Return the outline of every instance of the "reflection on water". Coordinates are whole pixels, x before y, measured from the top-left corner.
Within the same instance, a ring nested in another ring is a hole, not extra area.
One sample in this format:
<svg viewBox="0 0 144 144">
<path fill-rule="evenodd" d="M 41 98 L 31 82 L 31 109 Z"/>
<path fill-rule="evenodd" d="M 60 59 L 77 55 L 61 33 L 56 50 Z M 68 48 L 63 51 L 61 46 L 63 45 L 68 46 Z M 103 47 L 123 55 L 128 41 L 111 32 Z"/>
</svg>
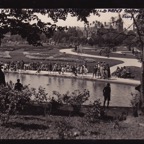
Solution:
<svg viewBox="0 0 144 144">
<path fill-rule="evenodd" d="M 103 89 L 106 83 L 102 82 L 84 80 L 80 80 L 73 78 L 74 79 L 69 78 L 65 78 L 48 76 L 33 75 L 21 74 L 17 74 L 7 73 L 6 76 L 6 81 L 12 81 L 15 83 L 18 78 L 20 79 L 22 84 L 26 85 L 30 84 L 30 87 L 34 87 L 34 88 L 38 89 L 39 86 L 45 87 L 47 93 L 48 91 L 49 95 L 52 95 L 52 92 L 55 90 L 63 94 L 64 93 L 68 91 L 72 92 L 73 91 L 77 89 L 81 90 L 88 89 L 90 92 L 90 96 L 91 94 L 89 101 L 86 102 L 86 104 L 89 104 L 90 100 L 92 102 L 97 99 L 100 99 L 102 103 L 103 99 Z M 110 105 L 113 106 L 130 106 L 130 101 L 131 97 L 130 93 L 134 90 L 134 86 L 127 85 L 121 84 L 111 84 L 111 100 Z"/>
</svg>

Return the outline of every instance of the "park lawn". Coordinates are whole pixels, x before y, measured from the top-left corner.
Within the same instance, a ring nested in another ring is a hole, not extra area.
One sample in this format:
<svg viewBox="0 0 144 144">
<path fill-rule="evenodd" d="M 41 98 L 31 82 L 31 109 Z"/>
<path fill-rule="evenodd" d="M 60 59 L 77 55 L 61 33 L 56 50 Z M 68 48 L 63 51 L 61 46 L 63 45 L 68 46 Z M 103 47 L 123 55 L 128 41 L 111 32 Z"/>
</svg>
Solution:
<svg viewBox="0 0 144 144">
<path fill-rule="evenodd" d="M 134 79 L 137 80 L 141 80 L 141 68 L 140 67 L 130 66 L 129 67 L 132 73 L 135 77 Z"/>
<path fill-rule="evenodd" d="M 59 49 L 55 48 L 51 49 L 50 47 L 49 49 L 43 48 L 43 51 L 42 49 L 37 47 L 36 49 L 32 50 L 29 48 L 28 54 L 29 53 L 33 55 L 33 53 L 40 53 L 39 54 L 39 55 L 37 54 L 35 58 L 34 59 L 30 59 L 30 58 L 25 56 L 23 53 L 24 51 L 25 53 L 24 49 L 18 49 L 10 52 L 11 59 L 3 58 L 5 57 L 0 57 L 0 61 L 6 62 L 9 61 L 18 61 L 23 60 L 28 63 L 29 62 L 36 62 L 40 61 L 45 63 L 49 63 L 51 61 L 52 63 L 56 63 L 60 64 L 61 63 L 65 64 L 68 63 L 73 65 L 74 63 L 81 64 L 85 61 L 87 62 L 88 69 L 90 73 L 93 71 L 93 67 L 96 62 L 101 61 L 105 61 L 111 66 L 112 66 L 123 63 L 122 62 L 122 61 L 108 59 L 98 58 L 85 57 L 74 55 L 73 55 L 62 53 L 59 52 Z M 135 67 L 130 67 L 132 72 L 135 76 L 134 80 L 140 80 L 140 78 L 141 68 Z M 47 59 L 45 55 L 54 56 L 54 58 Z M 32 47 L 31 45 L 30 47 Z M 93 54 L 92 52 L 91 54 Z"/>
<path fill-rule="evenodd" d="M 140 67 L 132 66 L 127 66 L 128 69 L 129 67 L 132 74 L 133 76 L 134 74 L 134 78 L 132 79 L 136 80 L 139 80 L 140 82 L 141 78 L 141 68 Z"/>
<path fill-rule="evenodd" d="M 9 60 L 4 58 L 0 58 L 0 61 L 6 62 L 9 61 L 19 61 L 24 60 L 26 63 L 31 62 L 36 62 L 41 61 L 39 62 L 49 63 L 51 61 L 52 63 L 56 63 L 60 64 L 60 63 L 64 64 L 68 63 L 72 65 L 76 64 L 75 63 L 79 64 L 83 64 L 83 61 L 86 61 L 87 63 L 88 68 L 89 72 L 92 72 L 93 70 L 93 68 L 96 62 L 104 61 L 110 65 L 111 66 L 112 66 L 123 63 L 123 62 L 118 60 L 114 60 L 99 58 L 82 57 L 82 56 L 73 55 L 62 53 L 60 53 L 58 49 L 55 48 L 50 50 L 44 51 L 40 49 L 32 51 L 32 50 L 27 51 L 29 53 L 32 53 L 34 56 L 33 52 L 34 53 L 40 53 L 40 55 L 36 54 L 36 56 L 32 59 L 31 57 L 31 59 L 22 53 L 25 52 L 27 52 L 23 50 L 25 49 L 20 49 L 12 51 L 10 51 L 10 53 L 11 59 Z M 50 56 L 52 56 L 55 58 L 51 58 L 47 59 L 46 54 Z"/>
<path fill-rule="evenodd" d="M 26 51 L 42 51 L 40 50 L 46 51 L 50 49 L 55 49 L 53 48 L 60 49 L 69 48 L 63 45 L 53 45 L 45 44 L 42 46 L 36 46 L 38 47 L 27 44 L 19 44 L 15 45 L 11 44 L 12 45 L 8 44 L 10 45 L 3 45 L 0 47 L 0 51 L 12 51 L 16 50 L 23 49 Z"/>
<path fill-rule="evenodd" d="M 143 139 L 144 133 L 144 126 L 140 125 L 137 124 L 139 123 L 143 123 L 144 117 L 142 116 L 135 118 L 129 113 L 129 114 L 126 121 L 123 121 L 119 122 L 120 128 L 121 129 L 115 128 L 113 127 L 115 122 L 113 120 L 111 121 L 104 121 L 100 120 L 99 122 L 95 122 L 93 123 L 88 121 L 85 117 L 75 116 L 70 116 L 51 115 L 47 117 L 47 118 L 41 115 L 17 115 L 17 117 L 13 116 L 12 117 L 7 125 L 3 126 L 0 126 L 0 131 L 2 132 L 0 136 L 0 139 L 60 139 L 59 134 L 61 129 L 65 129 L 65 134 L 70 133 L 75 136 L 71 137 L 67 137 L 64 139 L 96 139 L 94 140 L 101 139 Z M 110 111 L 114 116 L 114 111 L 117 115 L 117 113 L 121 113 L 124 108 L 117 108 L 111 109 L 110 107 Z"/>
<path fill-rule="evenodd" d="M 123 58 L 127 58 L 136 59 L 134 58 L 136 57 L 131 54 L 127 54 L 126 52 L 126 55 L 117 53 L 110 53 L 111 54 L 108 56 L 112 57 Z M 95 55 L 99 55 L 99 52 L 98 52 L 94 50 L 83 50 L 83 53 L 88 54 Z M 100 56 L 105 56 L 105 54 L 103 54 Z"/>
</svg>

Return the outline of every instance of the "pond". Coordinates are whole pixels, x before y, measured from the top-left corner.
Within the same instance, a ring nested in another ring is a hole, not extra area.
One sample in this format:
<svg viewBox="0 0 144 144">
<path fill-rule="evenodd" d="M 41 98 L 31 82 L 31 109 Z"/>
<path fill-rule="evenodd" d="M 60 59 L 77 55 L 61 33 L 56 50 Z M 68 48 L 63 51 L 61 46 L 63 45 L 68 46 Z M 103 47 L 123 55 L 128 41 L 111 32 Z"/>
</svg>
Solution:
<svg viewBox="0 0 144 144">
<path fill-rule="evenodd" d="M 100 99 L 102 103 L 103 101 L 103 89 L 106 83 L 102 82 L 86 80 L 82 80 L 73 78 L 66 78 L 50 76 L 35 75 L 21 74 L 11 73 L 7 73 L 5 74 L 6 80 L 7 82 L 12 81 L 15 83 L 18 78 L 20 79 L 22 84 L 25 85 L 26 83 L 26 85 L 30 84 L 30 88 L 31 87 L 38 89 L 39 86 L 46 88 L 46 92 L 48 92 L 52 97 L 52 92 L 55 91 L 57 91 L 61 93 L 62 94 L 66 93 L 68 91 L 72 92 L 73 91 L 77 89 L 81 90 L 88 89 L 90 92 L 90 97 L 88 101 L 84 104 L 89 104 L 91 100 L 91 102 L 92 102 L 97 99 Z M 132 97 L 131 94 L 132 91 L 134 91 L 134 86 L 127 85 L 123 84 L 117 84 L 111 83 L 111 99 L 110 106 L 118 106 L 129 107 L 130 105 L 130 101 Z"/>
</svg>

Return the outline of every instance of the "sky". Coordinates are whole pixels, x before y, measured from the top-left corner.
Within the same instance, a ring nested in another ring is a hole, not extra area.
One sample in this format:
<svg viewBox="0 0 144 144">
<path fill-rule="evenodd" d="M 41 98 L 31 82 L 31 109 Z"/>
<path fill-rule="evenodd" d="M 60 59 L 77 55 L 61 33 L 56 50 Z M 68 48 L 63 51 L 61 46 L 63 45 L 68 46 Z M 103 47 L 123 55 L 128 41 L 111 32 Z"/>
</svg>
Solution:
<svg viewBox="0 0 144 144">
<path fill-rule="evenodd" d="M 98 21 L 105 22 L 110 22 L 111 17 L 118 17 L 119 13 L 115 12 L 108 12 L 108 9 L 106 9 L 107 11 L 106 13 L 100 12 L 100 17 L 99 17 L 95 15 L 90 15 L 90 17 L 88 17 L 88 19 L 90 23 L 96 20 Z M 59 20 L 58 21 L 56 24 L 59 26 L 73 26 L 84 27 L 84 22 L 79 21 L 78 22 L 76 17 L 71 17 L 70 14 L 69 14 L 66 20 L 67 21 Z M 125 10 L 122 10 L 120 13 L 121 16 L 123 20 L 124 24 L 124 28 L 126 28 L 130 26 L 133 22 L 131 18 L 129 18 L 131 17 L 127 18 L 124 16 L 125 12 Z M 44 22 L 50 22 L 54 23 L 53 22 L 50 18 L 46 17 L 48 16 L 38 15 L 40 19 Z M 126 14 L 127 16 L 129 15 L 127 14 Z M 129 28 L 132 29 L 132 28 L 133 27 Z"/>
</svg>

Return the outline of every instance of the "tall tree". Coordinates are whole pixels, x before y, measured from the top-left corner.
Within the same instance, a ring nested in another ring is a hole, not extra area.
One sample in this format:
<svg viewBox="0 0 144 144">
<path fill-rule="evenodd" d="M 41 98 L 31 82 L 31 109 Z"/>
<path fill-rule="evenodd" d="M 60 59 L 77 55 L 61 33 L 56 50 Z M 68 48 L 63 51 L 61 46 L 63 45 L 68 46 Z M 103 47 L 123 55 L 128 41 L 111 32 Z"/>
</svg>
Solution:
<svg viewBox="0 0 144 144">
<path fill-rule="evenodd" d="M 43 32 L 48 38 L 52 37 L 53 33 L 58 29 L 63 31 L 64 27 L 59 27 L 54 24 L 58 21 L 58 19 L 66 20 L 68 13 L 73 17 L 77 17 L 77 20 L 83 21 L 86 23 L 88 23 L 87 17 L 92 13 L 96 15 L 98 15 L 98 12 L 94 9 L 89 9 L 69 8 L 61 8 L 59 9 L 1 9 L 0 12 L 0 42 L 1 44 L 1 39 L 4 38 L 4 34 L 8 33 L 9 32 L 13 35 L 17 34 L 21 35 L 22 38 L 26 38 L 26 40 L 30 43 L 28 44 L 36 45 L 36 46 L 41 44 L 40 36 Z M 49 22 L 45 23 L 41 21 L 37 15 L 38 14 L 40 14 L 45 15 L 51 18 L 54 22 L 53 24 Z"/>
</svg>

